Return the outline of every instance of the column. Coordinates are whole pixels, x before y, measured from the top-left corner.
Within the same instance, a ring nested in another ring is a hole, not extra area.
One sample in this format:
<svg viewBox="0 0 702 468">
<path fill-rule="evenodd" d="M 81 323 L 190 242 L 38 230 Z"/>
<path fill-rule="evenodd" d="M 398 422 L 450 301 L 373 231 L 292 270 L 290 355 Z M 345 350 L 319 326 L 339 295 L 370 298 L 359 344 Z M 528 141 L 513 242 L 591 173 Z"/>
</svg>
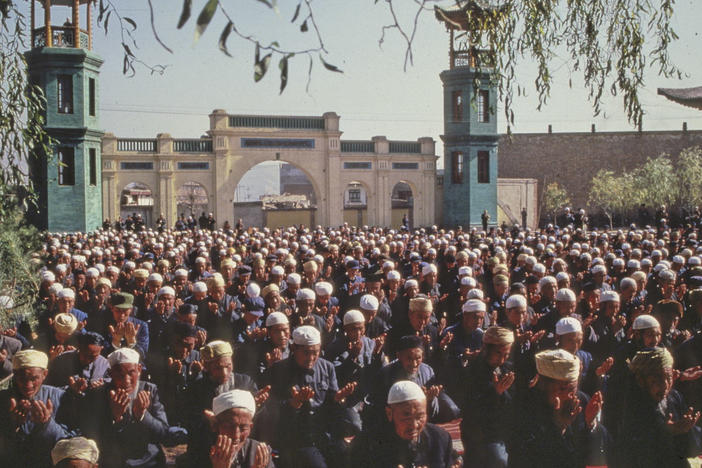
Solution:
<svg viewBox="0 0 702 468">
<path fill-rule="evenodd" d="M 51 24 L 51 15 L 50 10 L 51 4 L 51 0 L 45 0 L 44 7 L 45 11 L 45 30 L 46 40 L 45 47 L 53 47 L 53 40 Z"/>
<path fill-rule="evenodd" d="M 80 0 L 74 0 L 73 7 L 73 24 L 74 48 L 80 48 L 80 37 L 79 16 L 79 12 Z"/>
</svg>

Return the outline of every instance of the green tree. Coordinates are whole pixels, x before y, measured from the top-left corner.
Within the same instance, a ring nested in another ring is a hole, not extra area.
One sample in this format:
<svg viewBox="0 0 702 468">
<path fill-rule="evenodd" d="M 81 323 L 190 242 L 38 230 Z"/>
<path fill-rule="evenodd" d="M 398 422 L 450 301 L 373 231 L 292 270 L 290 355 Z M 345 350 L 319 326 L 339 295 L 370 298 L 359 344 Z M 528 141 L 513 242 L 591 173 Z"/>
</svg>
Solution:
<svg viewBox="0 0 702 468">
<path fill-rule="evenodd" d="M 668 154 L 663 154 L 654 158 L 648 158 L 643 165 L 631 171 L 630 181 L 633 193 L 636 194 L 638 203 L 645 203 L 651 206 L 658 206 L 662 205 L 671 206 L 677 201 L 680 193 L 675 169 Z"/>
<path fill-rule="evenodd" d="M 28 174 L 29 167 L 38 154 L 51 154 L 50 142 L 42 126 L 43 122 L 42 112 L 44 99 L 40 88 L 29 86 L 26 64 L 22 53 L 26 48 L 26 23 L 12 1 L 0 1 L 0 211 L 0 296 L 8 296 L 15 307 L 8 309 L 5 299 L 0 307 L 0 324 L 5 325 L 12 323 L 17 315 L 30 316 L 34 313 L 33 303 L 37 290 L 37 260 L 31 257 L 36 250 L 38 233 L 25 223 L 24 213 L 34 210 L 36 200 L 31 179 Z"/>
<path fill-rule="evenodd" d="M 676 171 L 679 184 L 679 201 L 680 206 L 690 210 L 697 206 L 702 205 L 702 149 L 698 147 L 684 149 L 680 154 L 677 163 Z"/>
<path fill-rule="evenodd" d="M 542 195 L 542 206 L 547 215 L 553 220 L 554 224 L 557 223 L 556 219 L 560 210 L 570 204 L 570 198 L 567 192 L 559 182 L 552 182 L 546 186 Z"/>
<path fill-rule="evenodd" d="M 617 177 L 613 171 L 602 169 L 592 178 L 591 187 L 588 196 L 588 204 L 591 209 L 597 209 L 602 210 L 609 220 L 610 229 L 613 229 L 613 218 L 615 214 L 620 213 L 626 209 L 628 204 L 629 196 L 622 182 L 623 177 Z"/>
</svg>

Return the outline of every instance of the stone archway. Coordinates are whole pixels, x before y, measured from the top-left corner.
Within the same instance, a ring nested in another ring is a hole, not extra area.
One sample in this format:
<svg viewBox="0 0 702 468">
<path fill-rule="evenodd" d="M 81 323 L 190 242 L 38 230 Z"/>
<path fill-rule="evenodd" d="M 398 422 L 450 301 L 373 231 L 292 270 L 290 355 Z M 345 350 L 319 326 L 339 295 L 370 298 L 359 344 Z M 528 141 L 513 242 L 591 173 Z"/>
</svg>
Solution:
<svg viewBox="0 0 702 468">
<path fill-rule="evenodd" d="M 145 225 L 150 226 L 153 224 L 154 218 L 153 208 L 154 204 L 154 194 L 151 188 L 146 184 L 139 182 L 131 182 L 124 186 L 120 193 L 120 215 L 123 221 L 129 216 L 140 215 Z"/>
<path fill-rule="evenodd" d="M 401 180 L 394 185 L 391 192 L 391 227 L 398 228 L 406 225 L 411 230 L 415 224 L 414 201 L 414 190 L 409 182 Z M 407 223 L 404 222 L 406 216 Z"/>
</svg>

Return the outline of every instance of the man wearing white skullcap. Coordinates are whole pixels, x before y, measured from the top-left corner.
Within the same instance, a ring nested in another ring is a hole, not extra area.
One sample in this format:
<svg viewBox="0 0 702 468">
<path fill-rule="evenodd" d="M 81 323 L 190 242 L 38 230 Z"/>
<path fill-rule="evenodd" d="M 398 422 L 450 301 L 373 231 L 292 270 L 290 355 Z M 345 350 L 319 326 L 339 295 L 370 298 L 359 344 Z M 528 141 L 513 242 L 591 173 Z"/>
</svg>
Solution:
<svg viewBox="0 0 702 468">
<path fill-rule="evenodd" d="M 12 366 L 14 374 L 9 387 L 0 392 L 0 441 L 0 460 L 15 466 L 51 466 L 50 451 L 58 440 L 72 436 L 68 426 L 71 401 L 70 395 L 61 389 L 44 384 L 47 375 L 48 357 L 45 353 L 36 350 L 29 349 L 19 351 L 12 357 Z"/>
<path fill-rule="evenodd" d="M 315 307 L 316 295 L 314 291 L 308 288 L 303 288 L 298 291 L 295 303 L 296 307 L 290 318 L 290 324 L 293 329 L 302 325 L 310 325 L 314 327 L 320 332 L 328 333 L 332 331 L 334 323 L 334 318 L 331 314 L 331 311 L 328 311 L 328 315 L 322 316 L 315 312 Z M 330 328 L 328 321 L 332 322 Z"/>
<path fill-rule="evenodd" d="M 371 390 L 373 380 L 382 365 L 382 352 L 385 339 L 382 335 L 374 339 L 369 338 L 366 334 L 366 317 L 364 313 L 354 308 L 346 312 L 343 317 L 343 333 L 338 334 L 336 338 L 325 348 L 325 358 L 333 363 L 337 372 L 338 385 L 342 387 L 356 381 L 359 385 L 359 389 L 349 398 L 348 403 L 350 407 L 355 407 Z M 357 430 L 362 429 L 358 423 Z"/>
<path fill-rule="evenodd" d="M 420 386 L 413 382 L 405 380 L 396 382 L 390 389 L 387 395 L 384 419 L 371 427 L 364 426 L 363 432 L 353 442 L 351 460 L 352 466 L 360 466 L 373 468 L 403 466 L 430 466 L 453 467 L 456 462 L 456 455 L 452 449 L 450 436 L 444 429 L 427 422 L 428 418 L 426 397 Z"/>
<path fill-rule="evenodd" d="M 247 343 L 241 349 L 241 353 L 237 361 L 240 369 L 245 374 L 254 376 L 258 379 L 262 377 L 266 370 L 271 367 L 274 363 L 280 361 L 289 357 L 290 351 L 290 326 L 288 317 L 283 312 L 272 312 L 266 319 L 265 324 L 266 334 L 266 338 L 253 343 Z"/>
<path fill-rule="evenodd" d="M 182 443 L 185 439 L 186 433 L 182 429 L 169 427 L 164 407 L 160 399 L 158 389 L 155 384 L 140 380 L 142 368 L 139 353 L 132 348 L 119 348 L 108 355 L 110 382 L 92 391 L 87 392 L 81 403 L 80 416 L 80 426 L 85 436 L 96 441 L 101 450 L 101 466 L 109 467 L 128 466 L 140 463 L 156 463 L 163 455 L 159 444 L 166 443 Z"/>
<path fill-rule="evenodd" d="M 82 437 L 75 437 L 68 439 L 63 439 L 57 442 L 51 452 L 52 465 L 58 468 L 98 468 L 99 452 L 97 445 L 93 440 Z"/>
<path fill-rule="evenodd" d="M 534 312 L 539 315 L 546 315 L 550 312 L 554 311 L 556 307 L 555 300 L 556 302 L 556 293 L 558 289 L 556 278 L 552 276 L 545 276 L 538 281 L 540 300 L 533 305 Z"/>
<path fill-rule="evenodd" d="M 64 288 L 59 292 L 57 297 L 58 301 L 56 310 L 48 310 L 40 316 L 39 321 L 38 332 L 44 332 L 50 328 L 50 320 L 58 313 L 68 313 L 73 315 L 79 323 L 84 322 L 88 319 L 88 315 L 83 311 L 75 308 L 76 297 L 75 290 L 68 288 Z"/>
<path fill-rule="evenodd" d="M 600 300 L 599 313 L 594 321 L 590 324 L 590 333 L 585 338 L 585 342 L 583 348 L 591 352 L 593 357 L 593 364 L 598 366 L 608 358 L 614 355 L 618 348 L 626 342 L 626 317 L 620 314 L 620 299 L 618 294 L 613 291 L 603 291 L 600 295 Z"/>
<path fill-rule="evenodd" d="M 576 356 L 562 349 L 555 349 L 540 352 L 535 355 L 537 376 L 534 389 L 526 395 L 524 402 L 520 407 L 520 419 L 523 423 L 515 423 L 515 444 L 511 447 L 510 459 L 524 460 L 528 456 L 532 460 L 536 460 L 539 466 L 581 466 L 606 464 L 605 440 L 607 431 L 597 421 L 597 417 L 602 408 L 602 394 L 597 392 L 588 400 L 586 395 L 578 393 L 578 381 L 580 370 L 580 361 Z"/>
<path fill-rule="evenodd" d="M 340 453 L 334 453 L 332 447 L 314 441 L 326 440 L 334 444 L 339 443 L 339 425 L 352 420 L 352 410 L 346 407 L 346 398 L 352 395 L 356 388 L 357 383 L 350 383 L 339 390 L 334 364 L 320 357 L 321 347 L 321 334 L 315 327 L 304 325 L 296 328 L 293 332 L 293 343 L 290 357 L 273 364 L 269 371 L 272 403 L 281 408 L 280 417 L 272 426 L 277 428 L 280 435 L 279 448 L 281 460 L 287 466 L 323 466 L 324 460 L 331 463 L 331 457 L 338 457 Z M 336 425 L 333 431 L 331 425 Z"/>
<path fill-rule="evenodd" d="M 189 453 L 188 466 L 206 466 L 210 464 L 214 468 L 221 467 L 246 468 L 251 467 L 270 468 L 274 466 L 271 459 L 270 450 L 266 445 L 249 437 L 253 427 L 253 418 L 256 408 L 256 404 L 253 396 L 249 391 L 235 389 L 220 394 L 212 400 L 212 411 L 207 413 L 213 430 L 211 447 L 204 446 L 202 451 Z"/>
<path fill-rule="evenodd" d="M 418 295 L 409 300 L 409 309 L 406 321 L 400 321 L 388 331 L 388 334 L 385 352 L 392 358 L 395 354 L 398 348 L 400 340 L 405 336 L 412 335 L 422 336 L 424 340 L 424 360 L 427 362 L 433 362 L 434 353 L 439 347 L 439 342 L 438 327 L 431 322 L 433 317 L 435 322 L 436 320 L 433 314 L 434 309 L 432 301 L 428 296 L 422 295 Z"/>
</svg>

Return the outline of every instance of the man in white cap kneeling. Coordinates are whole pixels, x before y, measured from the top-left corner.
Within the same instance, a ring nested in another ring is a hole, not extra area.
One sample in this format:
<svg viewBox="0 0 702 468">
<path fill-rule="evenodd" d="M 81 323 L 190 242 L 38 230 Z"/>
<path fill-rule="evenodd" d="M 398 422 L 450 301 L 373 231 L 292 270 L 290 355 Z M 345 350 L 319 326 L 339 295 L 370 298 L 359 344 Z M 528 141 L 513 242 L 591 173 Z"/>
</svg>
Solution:
<svg viewBox="0 0 702 468">
<path fill-rule="evenodd" d="M 339 390 L 334 364 L 320 357 L 321 345 L 321 334 L 314 326 L 304 325 L 294 329 L 291 357 L 274 363 L 270 370 L 271 398 L 266 407 L 271 410 L 269 424 L 278 429 L 278 446 L 280 450 L 281 460 L 286 467 L 325 467 L 341 457 L 342 433 L 343 426 L 337 422 L 349 417 L 346 399 L 356 390 L 357 383 L 350 383 Z"/>
<path fill-rule="evenodd" d="M 421 387 L 412 381 L 398 381 L 389 390 L 385 412 L 386 419 L 382 424 L 365 427 L 363 433 L 353 441 L 351 466 L 378 468 L 403 466 L 450 467 L 460 467 L 461 463 L 453 449 L 450 435 L 444 429 L 427 422 L 427 399 Z"/>
<path fill-rule="evenodd" d="M 200 450 L 189 452 L 189 456 L 187 466 L 198 467 L 207 466 L 211 463 L 212 468 L 270 468 L 274 466 L 271 460 L 270 449 L 264 444 L 250 438 L 254 422 L 254 416 L 256 412 L 256 402 L 250 391 L 235 389 L 217 395 L 212 401 L 212 410 L 206 412 L 210 426 L 209 443 Z"/>
<path fill-rule="evenodd" d="M 164 457 L 160 444 L 173 445 L 185 442 L 186 431 L 179 428 L 170 428 L 156 385 L 140 380 L 142 368 L 139 353 L 132 348 L 119 348 L 108 355 L 111 382 L 99 388 L 88 390 L 81 404 L 80 419 L 80 430 L 88 437 L 95 440 L 101 448 L 100 467 L 138 467 L 157 466 Z"/>
</svg>

